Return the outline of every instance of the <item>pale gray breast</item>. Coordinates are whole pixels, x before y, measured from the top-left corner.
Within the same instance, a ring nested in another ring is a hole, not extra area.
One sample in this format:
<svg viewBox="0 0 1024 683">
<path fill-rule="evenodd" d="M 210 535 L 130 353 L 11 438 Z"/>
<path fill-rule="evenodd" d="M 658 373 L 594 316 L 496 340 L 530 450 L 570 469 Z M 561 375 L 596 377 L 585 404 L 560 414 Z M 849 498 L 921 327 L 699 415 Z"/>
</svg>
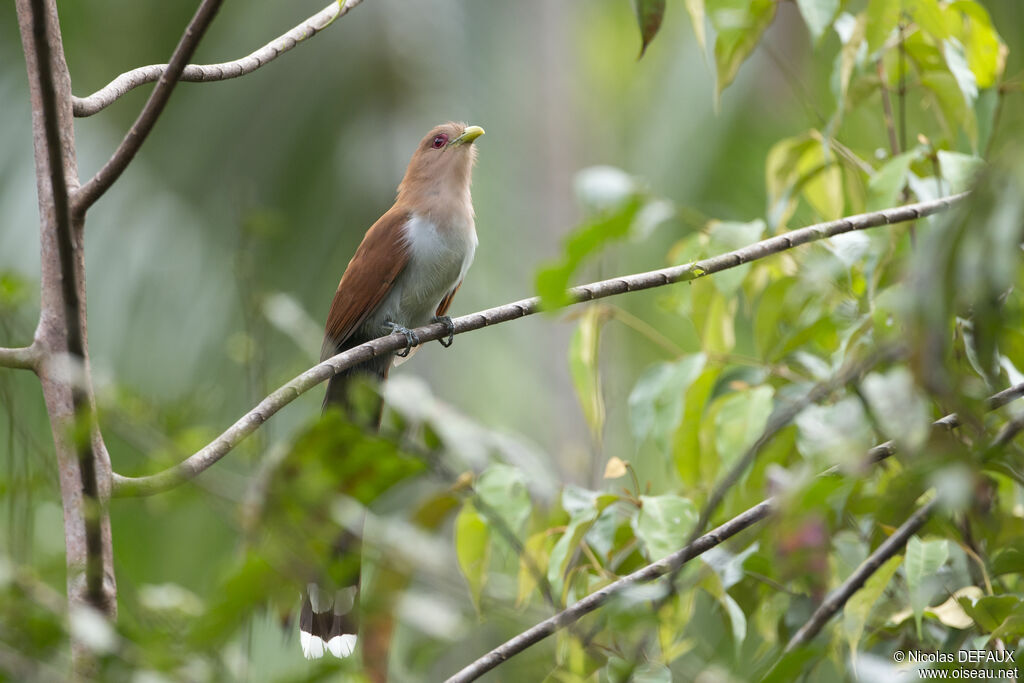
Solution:
<svg viewBox="0 0 1024 683">
<path fill-rule="evenodd" d="M 442 299 L 463 279 L 473 259 L 477 242 L 475 229 L 472 221 L 440 226 L 431 220 L 414 215 L 404 226 L 404 234 L 410 248 L 410 259 L 383 308 L 388 319 L 408 327 L 420 326 L 430 321 Z"/>
</svg>

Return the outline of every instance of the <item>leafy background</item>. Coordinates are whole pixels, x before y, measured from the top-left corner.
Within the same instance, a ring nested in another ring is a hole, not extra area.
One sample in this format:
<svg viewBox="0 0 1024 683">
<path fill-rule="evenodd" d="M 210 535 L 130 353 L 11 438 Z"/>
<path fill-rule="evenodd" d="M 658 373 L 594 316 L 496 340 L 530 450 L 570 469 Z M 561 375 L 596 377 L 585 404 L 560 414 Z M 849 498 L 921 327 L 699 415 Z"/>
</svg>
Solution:
<svg viewBox="0 0 1024 683">
<path fill-rule="evenodd" d="M 117 472 L 143 475 L 175 462 L 210 440 L 264 394 L 314 362 L 329 297 L 364 230 L 388 206 L 414 142 L 438 120 L 462 119 L 486 127 L 473 189 L 482 246 L 453 310 L 461 314 L 538 292 L 556 309 L 565 285 L 692 260 L 801 225 L 963 190 L 987 161 L 972 203 L 952 216 L 835 239 L 694 282 L 537 317 L 460 338 L 448 353 L 433 344 L 395 372 L 385 395 L 392 408 L 380 438 L 319 418 L 319 392 L 301 398 L 192 486 L 150 498 L 111 503 L 120 600 L 118 632 L 64 611 L 61 516 L 50 437 L 38 386 L 30 375 L 0 372 L 0 444 L 5 444 L 0 534 L 2 668 L 13 678 L 61 671 L 68 628 L 89 635 L 110 679 L 263 680 L 357 674 L 358 663 L 307 665 L 280 623 L 307 579 L 339 568 L 329 552 L 333 537 L 370 506 L 365 611 L 397 621 L 389 662 L 393 680 L 434 680 L 561 606 L 682 545 L 715 483 L 758 437 L 772 413 L 872 350 L 909 342 L 906 360 L 885 363 L 803 412 L 771 441 L 721 506 L 719 521 L 776 492 L 786 501 L 777 518 L 707 555 L 678 578 L 676 596 L 635 592 L 501 667 L 501 680 L 692 680 L 894 678 L 893 649 L 1019 646 L 1022 502 L 1019 446 L 987 447 L 1020 407 L 985 414 L 982 398 L 1024 378 L 1020 290 L 1023 7 L 1015 1 L 880 0 L 691 0 L 668 2 L 656 37 L 658 2 L 404 3 L 372 0 L 301 48 L 246 78 L 217 84 L 183 84 L 131 171 L 90 214 L 87 245 L 91 349 L 106 437 Z M 38 253 L 27 89 L 12 5 L 0 19 L 0 177 L 0 343 L 27 343 L 37 314 Z M 184 4 L 107 1 L 59 6 L 74 91 L 83 96 L 128 67 L 166 60 L 193 8 Z M 782 659 L 782 647 L 822 598 L 910 514 L 920 496 L 940 496 L 945 510 L 878 572 L 814 644 Z M 250 7 L 228 2 L 198 52 L 200 63 L 238 57 L 320 8 L 307 1 Z M 98 116 L 75 122 L 83 176 L 99 168 L 145 99 L 141 88 Z M 902 453 L 882 466 L 865 468 L 862 453 L 891 438 Z M 931 434 L 928 422 L 956 409 L 965 421 L 954 437 Z M 815 476 L 835 464 L 842 476 Z"/>
</svg>

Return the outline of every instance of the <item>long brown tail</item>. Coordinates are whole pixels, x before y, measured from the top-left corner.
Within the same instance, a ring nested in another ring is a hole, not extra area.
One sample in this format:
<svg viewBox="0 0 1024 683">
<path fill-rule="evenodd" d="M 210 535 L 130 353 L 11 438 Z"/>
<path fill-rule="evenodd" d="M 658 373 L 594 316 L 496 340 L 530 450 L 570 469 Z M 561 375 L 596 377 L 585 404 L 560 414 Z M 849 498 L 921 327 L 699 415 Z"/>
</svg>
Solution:
<svg viewBox="0 0 1024 683">
<path fill-rule="evenodd" d="M 393 360 L 391 354 L 373 359 L 369 362 L 354 366 L 332 377 L 328 382 L 322 408 L 325 411 L 331 407 L 338 407 L 351 418 L 355 418 L 351 397 L 353 380 L 361 378 L 377 383 L 383 382 L 387 377 Z M 321 362 L 332 356 L 365 343 L 368 339 L 350 338 L 341 344 L 334 346 L 325 341 L 321 357 Z M 383 409 L 382 400 L 375 410 L 376 418 L 375 425 L 379 427 Z"/>
<path fill-rule="evenodd" d="M 358 642 L 361 547 L 361 531 L 354 534 L 346 533 L 338 550 L 355 558 L 354 575 L 349 577 L 351 584 L 336 591 L 325 590 L 315 584 L 309 584 L 304 592 L 299 621 L 300 640 L 304 656 L 308 659 L 316 659 L 328 654 L 341 658 L 351 656 Z M 349 419 L 361 421 L 369 417 L 374 428 L 379 429 L 383 412 L 383 401 L 378 394 L 372 396 L 373 405 L 354 405 L 355 384 L 360 380 L 378 384 L 386 379 L 393 360 L 390 354 L 350 368 L 332 377 L 328 382 L 321 410 L 340 409 Z M 373 682 L 386 680 L 386 658 L 380 654 L 381 629 L 374 619 L 367 625 L 369 639 L 363 645 L 366 671 Z M 321 361 L 361 344 L 368 340 L 356 337 L 337 345 L 332 344 L 326 338 L 322 350 Z"/>
</svg>

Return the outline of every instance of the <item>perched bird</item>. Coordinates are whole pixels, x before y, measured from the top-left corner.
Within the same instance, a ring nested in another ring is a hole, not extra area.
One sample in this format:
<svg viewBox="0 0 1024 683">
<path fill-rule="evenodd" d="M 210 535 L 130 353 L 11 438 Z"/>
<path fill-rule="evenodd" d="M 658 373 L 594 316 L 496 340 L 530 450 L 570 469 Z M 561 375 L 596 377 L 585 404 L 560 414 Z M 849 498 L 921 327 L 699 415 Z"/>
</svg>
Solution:
<svg viewBox="0 0 1024 683">
<path fill-rule="evenodd" d="M 397 191 L 396 203 L 368 230 L 342 276 L 328 314 L 321 361 L 389 332 L 406 335 L 406 348 L 398 356 L 407 356 L 418 340 L 411 329 L 436 321 L 445 322 L 453 333 L 451 319 L 445 315 L 474 257 L 477 241 L 470 190 L 472 168 L 476 158 L 475 140 L 485 133 L 481 127 L 452 122 L 435 126 L 418 144 Z M 356 646 L 358 573 L 351 578 L 354 585 L 331 592 L 308 587 L 300 615 L 300 637 L 304 656 L 315 659 L 328 651 L 341 658 L 350 655 Z M 353 367 L 336 375 L 328 383 L 323 408 L 348 408 L 350 382 L 359 376 L 381 381 L 386 378 L 394 359 L 390 354 Z M 453 339 L 451 334 L 441 343 L 448 347 Z"/>
<path fill-rule="evenodd" d="M 391 331 L 405 334 L 410 345 L 419 342 L 409 330 L 435 320 L 451 322 L 445 315 L 472 261 L 477 243 L 470 188 L 472 168 L 477 154 L 473 142 L 485 132 L 480 127 L 451 122 L 434 127 L 417 146 L 398 189 L 395 203 L 367 232 L 343 274 L 329 311 L 321 354 L 321 361 Z M 334 376 L 328 384 L 324 405 L 345 405 L 348 380 L 360 373 L 386 378 L 393 358 L 381 357 Z"/>
</svg>

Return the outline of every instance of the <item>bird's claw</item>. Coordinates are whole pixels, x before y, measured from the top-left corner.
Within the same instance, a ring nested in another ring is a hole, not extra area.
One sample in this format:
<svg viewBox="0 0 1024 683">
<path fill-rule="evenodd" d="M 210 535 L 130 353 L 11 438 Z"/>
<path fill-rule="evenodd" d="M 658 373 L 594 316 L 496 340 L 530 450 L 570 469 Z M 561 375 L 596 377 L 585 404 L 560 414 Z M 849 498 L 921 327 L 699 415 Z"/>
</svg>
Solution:
<svg viewBox="0 0 1024 683">
<path fill-rule="evenodd" d="M 440 323 L 444 325 L 448 334 L 447 338 L 443 339 L 438 339 L 439 343 L 444 347 L 447 348 L 451 346 L 453 342 L 455 327 L 450 316 L 435 316 L 431 321 L 435 323 Z"/>
<path fill-rule="evenodd" d="M 411 351 L 411 348 L 415 345 L 419 345 L 419 339 L 415 332 L 401 325 L 389 321 L 384 324 L 385 329 L 389 330 L 393 334 L 401 334 L 405 336 L 406 341 L 406 345 L 403 351 L 395 353 L 400 357 L 407 357 Z"/>
</svg>

